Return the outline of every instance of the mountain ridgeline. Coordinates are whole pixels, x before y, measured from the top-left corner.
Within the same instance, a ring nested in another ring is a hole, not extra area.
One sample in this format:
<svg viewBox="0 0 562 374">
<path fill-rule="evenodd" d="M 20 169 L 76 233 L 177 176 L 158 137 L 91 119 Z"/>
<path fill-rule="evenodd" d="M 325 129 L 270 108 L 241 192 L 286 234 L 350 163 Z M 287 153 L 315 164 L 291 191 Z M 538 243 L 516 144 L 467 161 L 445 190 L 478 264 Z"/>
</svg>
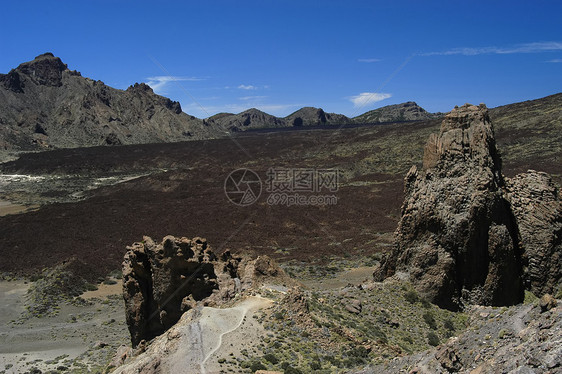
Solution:
<svg viewBox="0 0 562 374">
<path fill-rule="evenodd" d="M 112 88 L 101 82 L 84 77 L 78 72 L 70 69 L 57 57 L 50 53 L 45 53 L 28 62 L 23 63 L 6 74 L 0 74 L 0 153 L 13 153 L 51 149 L 110 145 L 155 143 L 207 139 L 223 137 L 229 133 L 262 128 L 300 127 L 324 125 L 343 125 L 361 123 L 366 119 L 373 123 L 382 122 L 421 120 L 434 117 L 412 102 L 392 106 L 392 110 L 377 109 L 385 115 L 363 115 L 352 119 L 340 114 L 328 113 L 319 108 L 305 107 L 284 118 L 276 117 L 255 109 L 250 109 L 239 114 L 221 113 L 202 120 L 184 113 L 179 103 L 158 95 L 145 83 L 137 83 L 124 90 Z"/>
<path fill-rule="evenodd" d="M 54 148 L 69 148 L 102 145 L 134 144 L 168 142 L 216 137 L 219 131 L 206 126 L 201 120 L 183 113 L 179 103 L 158 95 L 146 84 L 135 84 L 124 90 L 111 88 L 102 82 L 83 77 L 79 72 L 69 70 L 66 64 L 49 52 L 36 57 L 33 61 L 23 63 L 8 73 L 0 75 L 0 151 L 30 151 Z"/>
<path fill-rule="evenodd" d="M 50 53 L 45 53 L 28 62 L 23 63 L 6 74 L 0 74 L 0 160 L 10 158 L 19 153 L 52 149 L 113 145 L 163 143 L 219 138 L 238 132 L 260 129 L 301 128 L 316 126 L 335 126 L 373 124 L 432 120 L 442 117 L 444 113 L 429 113 L 414 102 L 391 105 L 370 111 L 353 118 L 340 114 L 325 112 L 322 108 L 304 107 L 283 118 L 274 116 L 253 108 L 237 114 L 220 113 L 205 119 L 199 119 L 183 112 L 179 103 L 154 93 L 151 87 L 143 83 L 136 83 L 125 90 L 112 88 L 102 82 L 83 77 L 79 72 L 71 70 L 57 57 Z M 540 112 L 543 100 L 559 102 L 560 94 L 546 98 L 490 110 L 491 117 L 497 113 L 500 118 L 513 118 L 525 107 L 535 105 Z M 551 121 L 557 118 L 553 111 Z"/>
</svg>

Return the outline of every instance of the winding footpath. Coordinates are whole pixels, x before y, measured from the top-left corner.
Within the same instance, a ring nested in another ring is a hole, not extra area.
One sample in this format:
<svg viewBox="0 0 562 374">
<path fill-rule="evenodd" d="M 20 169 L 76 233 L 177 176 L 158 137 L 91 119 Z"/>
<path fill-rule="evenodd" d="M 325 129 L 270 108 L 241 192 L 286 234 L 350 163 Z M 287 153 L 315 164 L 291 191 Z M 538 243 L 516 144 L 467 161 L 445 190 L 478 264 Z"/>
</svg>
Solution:
<svg viewBox="0 0 562 374">
<path fill-rule="evenodd" d="M 207 354 L 200 365 L 201 374 L 206 374 L 205 366 L 207 362 L 222 346 L 224 336 L 237 330 L 243 323 L 249 311 L 253 311 L 268 306 L 272 301 L 258 296 L 254 296 L 245 300 L 235 307 L 228 309 L 221 309 L 209 308 L 205 309 L 209 312 L 211 319 L 214 314 L 227 311 L 234 316 L 239 313 L 236 324 L 232 327 L 224 330 L 219 333 L 217 343 Z M 203 332 L 202 328 L 201 332 Z"/>
</svg>

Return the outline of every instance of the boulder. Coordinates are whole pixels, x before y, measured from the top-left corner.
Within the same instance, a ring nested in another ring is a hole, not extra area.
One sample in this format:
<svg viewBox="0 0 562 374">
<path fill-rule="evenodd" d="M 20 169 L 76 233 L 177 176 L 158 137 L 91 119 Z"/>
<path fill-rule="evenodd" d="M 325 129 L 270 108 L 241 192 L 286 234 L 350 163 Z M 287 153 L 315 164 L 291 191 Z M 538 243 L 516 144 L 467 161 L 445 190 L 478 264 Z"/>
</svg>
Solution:
<svg viewBox="0 0 562 374">
<path fill-rule="evenodd" d="M 551 295 L 549 294 L 545 294 L 540 298 L 539 302 L 539 306 L 541 310 L 542 314 L 543 313 L 552 309 L 556 307 L 557 306 L 557 302 L 555 298 Z"/>
</svg>

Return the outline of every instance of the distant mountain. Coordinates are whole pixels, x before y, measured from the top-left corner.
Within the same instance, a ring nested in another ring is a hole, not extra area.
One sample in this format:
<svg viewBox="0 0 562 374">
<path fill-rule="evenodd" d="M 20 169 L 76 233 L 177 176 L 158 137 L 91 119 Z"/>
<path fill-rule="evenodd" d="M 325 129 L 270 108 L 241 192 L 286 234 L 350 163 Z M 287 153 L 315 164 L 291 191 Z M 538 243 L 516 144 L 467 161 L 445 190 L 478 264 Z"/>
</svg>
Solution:
<svg viewBox="0 0 562 374">
<path fill-rule="evenodd" d="M 285 127 L 286 123 L 283 119 L 271 115 L 254 108 L 253 108 L 237 114 L 222 113 L 212 116 L 203 121 L 215 128 L 220 128 L 227 131 L 234 132 L 245 131 L 251 129 Z"/>
<path fill-rule="evenodd" d="M 30 151 L 54 148 L 62 148 L 104 145 L 133 144 L 160 142 L 170 142 L 217 137 L 221 131 L 204 124 L 201 120 L 183 113 L 179 103 L 158 95 L 146 84 L 136 84 L 125 90 L 110 88 L 102 82 L 83 77 L 76 71 L 72 71 L 57 57 L 49 52 L 36 57 L 33 61 L 23 63 L 6 74 L 0 74 L 0 151 Z"/>
<path fill-rule="evenodd" d="M 428 112 L 414 102 L 406 102 L 404 103 L 386 106 L 367 112 L 359 116 L 353 118 L 354 122 L 363 124 L 374 123 L 394 122 L 415 121 L 419 121 L 439 118 L 443 115 L 440 113 L 433 114 Z"/>
<path fill-rule="evenodd" d="M 273 116 L 254 108 L 245 111 L 238 114 L 226 113 L 219 113 L 204 120 L 205 123 L 213 126 L 213 128 L 221 128 L 226 131 L 235 132 L 244 131 L 253 129 L 295 127 L 308 126 L 329 125 L 348 124 L 352 122 L 349 118 L 341 114 L 327 113 L 321 108 L 308 107 L 304 107 L 286 117 L 282 118 Z"/>
<path fill-rule="evenodd" d="M 326 113 L 322 108 L 304 107 L 293 113 L 285 118 L 288 126 L 305 126 L 328 125 L 337 125 L 348 124 L 352 122 L 349 118 L 344 115 L 333 113 Z"/>
</svg>

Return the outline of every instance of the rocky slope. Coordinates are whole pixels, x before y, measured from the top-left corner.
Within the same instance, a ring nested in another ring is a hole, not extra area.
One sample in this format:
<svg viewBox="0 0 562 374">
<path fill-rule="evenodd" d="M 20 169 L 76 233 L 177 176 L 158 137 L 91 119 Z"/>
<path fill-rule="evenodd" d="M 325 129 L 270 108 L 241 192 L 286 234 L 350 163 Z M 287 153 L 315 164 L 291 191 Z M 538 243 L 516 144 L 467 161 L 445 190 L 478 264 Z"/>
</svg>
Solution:
<svg viewBox="0 0 562 374">
<path fill-rule="evenodd" d="M 514 170 L 518 173 L 531 169 L 540 170 L 553 174 L 559 184 L 562 183 L 561 174 L 558 165 L 561 165 L 562 155 L 562 95 L 561 93 L 533 100 L 511 104 L 490 109 L 490 117 L 494 124 L 503 159 L 507 168 Z"/>
<path fill-rule="evenodd" d="M 214 127 L 218 127 L 227 131 L 234 132 L 245 131 L 251 129 L 285 127 L 286 123 L 283 119 L 273 116 L 254 108 L 253 108 L 237 114 L 221 113 L 207 118 L 204 122 Z"/>
<path fill-rule="evenodd" d="M 547 175 L 534 172 L 519 176 L 508 182 L 510 194 L 501 171 L 501 160 L 496 147 L 493 129 L 485 106 L 478 107 L 467 104 L 450 112 L 443 121 L 439 135 L 431 135 L 426 145 L 422 171 L 413 166 L 405 178 L 405 199 L 402 208 L 402 216 L 396 231 L 396 245 L 374 274 L 376 279 L 381 280 L 398 272 L 407 272 L 420 293 L 442 307 L 455 309 L 467 304 L 510 305 L 522 301 L 524 285 L 539 295 L 554 291 L 561 278 L 559 269 L 561 250 L 559 235 L 562 216 L 559 193 Z"/>
<path fill-rule="evenodd" d="M 333 113 L 326 113 L 322 108 L 304 107 L 284 118 L 288 126 L 305 126 L 328 125 L 344 125 L 354 122 L 344 115 Z"/>
<path fill-rule="evenodd" d="M 103 82 L 82 77 L 79 72 L 70 70 L 61 60 L 50 53 L 46 53 L 29 62 L 23 63 L 6 74 L 0 74 L 0 151 L 5 153 L 11 151 L 30 151 L 54 148 L 69 148 L 102 145 L 135 144 L 161 142 L 171 142 L 214 137 L 220 134 L 220 130 L 204 125 L 202 121 L 183 113 L 179 103 L 155 94 L 147 84 L 136 84 L 123 91 L 106 86 Z"/>
<path fill-rule="evenodd" d="M 353 118 L 353 121 L 357 123 L 376 123 L 393 122 L 416 121 L 428 120 L 442 117 L 442 113 L 430 113 L 414 102 L 407 102 L 399 104 L 386 106 L 365 113 L 359 116 Z"/>
<path fill-rule="evenodd" d="M 344 115 L 332 113 L 326 113 L 322 108 L 304 107 L 288 116 L 283 118 L 273 116 L 254 108 L 245 111 L 238 114 L 226 113 L 219 113 L 204 120 L 204 122 L 226 130 L 232 132 L 247 131 L 245 130 L 268 128 L 294 127 L 328 125 L 334 125 L 349 124 L 353 122 Z"/>
<path fill-rule="evenodd" d="M 354 372 L 358 374 L 407 373 L 427 374 L 456 373 L 484 374 L 501 373 L 560 373 L 562 369 L 562 303 L 551 298 L 531 305 L 520 305 L 504 309 L 485 307 L 473 307 L 470 312 L 470 329 L 459 336 L 451 339 L 445 344 L 432 350 L 404 357 L 398 357 L 384 364 L 375 365 Z"/>
</svg>

